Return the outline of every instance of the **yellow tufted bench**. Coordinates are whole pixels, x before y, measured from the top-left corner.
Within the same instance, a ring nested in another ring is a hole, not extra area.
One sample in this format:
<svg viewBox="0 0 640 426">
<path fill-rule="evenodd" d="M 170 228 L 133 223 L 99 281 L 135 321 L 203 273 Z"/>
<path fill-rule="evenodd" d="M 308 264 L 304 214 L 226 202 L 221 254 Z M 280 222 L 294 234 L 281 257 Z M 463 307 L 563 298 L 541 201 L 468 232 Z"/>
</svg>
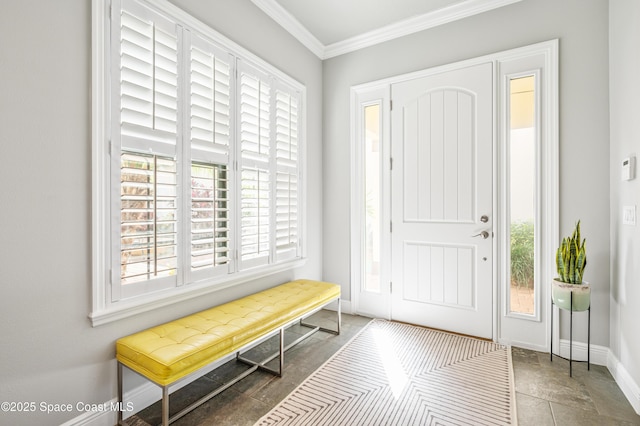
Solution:
<svg viewBox="0 0 640 426">
<path fill-rule="evenodd" d="M 118 395 L 120 407 L 124 407 L 122 387 L 123 365 L 160 386 L 163 390 L 162 405 L 162 421 L 165 426 L 181 417 L 257 369 L 263 369 L 282 376 L 285 351 L 302 340 L 319 330 L 340 334 L 340 285 L 310 280 L 297 280 L 142 331 L 120 339 L 116 343 L 116 356 L 118 363 Z M 169 419 L 169 386 L 214 362 L 235 352 L 237 360 L 252 366 L 230 382 L 225 384 Z M 331 330 L 303 323 L 305 318 L 333 301 L 338 301 L 337 318 L 337 330 Z M 278 332 L 280 336 L 280 350 L 267 359 L 257 362 L 245 358 L 240 354 Z M 297 322 L 312 329 L 285 348 L 284 344 L 284 329 Z M 265 364 L 278 357 L 280 362 L 279 370 L 269 368 Z M 118 424 L 123 424 L 121 410 L 118 415 Z"/>
</svg>

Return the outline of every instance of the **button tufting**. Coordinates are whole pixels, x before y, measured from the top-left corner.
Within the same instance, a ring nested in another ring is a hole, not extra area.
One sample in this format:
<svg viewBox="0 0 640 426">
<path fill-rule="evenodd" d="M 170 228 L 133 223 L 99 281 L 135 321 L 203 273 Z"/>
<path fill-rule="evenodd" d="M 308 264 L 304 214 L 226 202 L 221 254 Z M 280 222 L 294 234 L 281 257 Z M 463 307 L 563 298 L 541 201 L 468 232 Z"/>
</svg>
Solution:
<svg viewBox="0 0 640 426">
<path fill-rule="evenodd" d="M 155 327 L 118 340 L 116 347 L 118 359 L 131 368 L 157 383 L 170 384 L 203 366 L 229 353 L 298 317 L 301 313 L 326 304 L 340 295 L 340 286 L 333 284 L 307 280 L 292 282 Z"/>
</svg>

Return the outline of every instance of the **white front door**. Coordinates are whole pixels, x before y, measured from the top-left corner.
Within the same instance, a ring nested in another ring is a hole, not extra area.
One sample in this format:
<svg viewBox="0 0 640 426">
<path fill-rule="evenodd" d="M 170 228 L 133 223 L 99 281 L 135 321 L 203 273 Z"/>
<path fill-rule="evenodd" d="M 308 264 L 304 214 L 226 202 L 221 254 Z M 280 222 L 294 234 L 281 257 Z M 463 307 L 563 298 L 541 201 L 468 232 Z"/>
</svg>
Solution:
<svg viewBox="0 0 640 426">
<path fill-rule="evenodd" d="M 392 85 L 391 142 L 392 170 L 391 175 L 392 269 L 391 319 L 492 339 L 493 333 L 493 113 L 492 63 L 483 64 L 463 67 Z"/>
</svg>

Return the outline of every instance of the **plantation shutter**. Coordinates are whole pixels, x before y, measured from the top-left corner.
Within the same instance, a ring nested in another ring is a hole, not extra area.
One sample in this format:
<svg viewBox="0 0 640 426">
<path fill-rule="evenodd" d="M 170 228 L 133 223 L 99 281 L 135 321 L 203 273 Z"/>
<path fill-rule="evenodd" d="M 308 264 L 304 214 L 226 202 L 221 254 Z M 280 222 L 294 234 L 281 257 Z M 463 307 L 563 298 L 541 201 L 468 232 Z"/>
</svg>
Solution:
<svg viewBox="0 0 640 426">
<path fill-rule="evenodd" d="M 230 231 L 229 167 L 229 147 L 231 136 L 231 98 L 231 55 L 220 50 L 214 45 L 194 34 L 190 40 L 189 81 L 189 122 L 191 169 L 191 206 L 190 247 L 191 271 L 197 280 L 202 270 L 204 276 L 214 273 L 229 273 Z"/>
<path fill-rule="evenodd" d="M 239 71 L 240 125 L 240 209 L 240 239 L 239 256 L 241 269 L 268 263 L 271 249 L 271 178 L 272 174 L 270 158 L 271 142 L 271 83 L 267 76 L 244 63 L 240 63 Z"/>
<path fill-rule="evenodd" d="M 177 265 L 177 228 L 176 221 L 177 193 L 176 164 L 174 159 L 151 155 L 123 152 L 121 156 L 121 168 L 120 257 L 121 261 L 120 270 L 121 284 L 127 285 L 156 278 L 171 278 L 175 276 Z"/>
<path fill-rule="evenodd" d="M 190 60 L 190 141 L 193 158 L 212 163 L 228 163 L 230 137 L 231 91 L 231 55 L 221 51 L 210 43 L 196 35 L 191 35 Z"/>
<path fill-rule="evenodd" d="M 178 94 L 178 52 L 179 26 L 133 0 L 124 0 L 119 18 L 120 26 L 117 33 L 120 37 L 117 42 L 120 47 L 118 59 L 120 74 L 119 85 L 113 89 L 118 91 L 120 124 L 121 148 L 147 151 L 151 148 L 155 152 L 175 156 L 175 147 L 177 142 Z"/>
<path fill-rule="evenodd" d="M 275 247 L 277 261 L 299 256 L 299 209 L 300 203 L 298 158 L 299 142 L 299 109 L 300 101 L 298 93 L 290 89 L 284 89 L 278 88 L 276 92 L 276 143 L 275 158 L 276 162 L 275 225 L 276 242 Z"/>
<path fill-rule="evenodd" d="M 111 151 L 114 167 L 119 173 L 112 174 L 119 203 L 114 203 L 114 209 L 119 209 L 113 220 L 112 299 L 131 297 L 148 291 L 147 281 L 154 280 L 153 289 L 160 289 L 175 286 L 178 263 L 178 236 L 177 227 L 178 205 L 177 192 L 178 96 L 178 50 L 181 28 L 163 16 L 133 0 L 124 0 L 113 4 L 112 30 L 113 62 L 117 64 L 113 87 L 113 132 Z"/>
<path fill-rule="evenodd" d="M 171 11 L 172 5 L 144 0 L 110 0 L 103 5 L 109 10 L 108 61 L 104 85 L 110 92 L 105 120 L 109 127 L 103 132 L 110 139 L 99 146 L 100 163 L 109 166 L 99 177 L 109 182 L 102 199 L 108 207 L 109 230 L 103 247 L 111 255 L 99 275 L 103 277 L 106 303 L 136 299 L 134 303 L 146 303 L 152 293 L 194 283 L 205 286 L 228 282 L 223 276 L 256 267 L 256 271 L 268 273 L 281 269 L 269 265 L 301 257 L 301 126 L 303 87 L 279 71 L 241 50 L 230 49 L 221 37 Z"/>
</svg>

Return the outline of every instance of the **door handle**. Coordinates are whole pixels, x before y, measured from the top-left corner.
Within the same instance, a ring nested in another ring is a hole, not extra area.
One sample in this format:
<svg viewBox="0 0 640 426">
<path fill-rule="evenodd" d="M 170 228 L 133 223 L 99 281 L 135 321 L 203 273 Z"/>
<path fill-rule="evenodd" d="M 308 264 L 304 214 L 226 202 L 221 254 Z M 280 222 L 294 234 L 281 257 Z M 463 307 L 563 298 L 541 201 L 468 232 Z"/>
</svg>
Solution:
<svg viewBox="0 0 640 426">
<path fill-rule="evenodd" d="M 484 239 L 487 239 L 489 236 L 489 232 L 485 230 L 475 235 L 472 235 L 472 237 L 476 237 L 480 236 Z"/>
</svg>

